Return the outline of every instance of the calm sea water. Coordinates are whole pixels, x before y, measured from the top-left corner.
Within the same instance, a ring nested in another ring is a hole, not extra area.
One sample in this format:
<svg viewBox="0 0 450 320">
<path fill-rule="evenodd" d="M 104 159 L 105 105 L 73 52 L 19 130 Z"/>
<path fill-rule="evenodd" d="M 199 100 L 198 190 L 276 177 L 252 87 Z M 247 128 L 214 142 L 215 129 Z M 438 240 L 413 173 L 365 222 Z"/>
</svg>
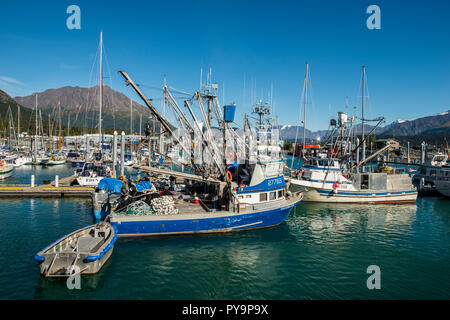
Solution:
<svg viewBox="0 0 450 320">
<path fill-rule="evenodd" d="M 416 205 L 337 205 L 302 203 L 294 209 L 284 224 L 268 229 L 229 234 L 118 240 L 111 258 L 98 274 L 81 278 L 81 290 L 68 290 L 64 280 L 40 278 L 38 264 L 33 259 L 34 254 L 63 235 L 94 222 L 90 199 L 75 198 L 55 199 L 0 199 L 0 299 L 394 299 L 450 299 L 450 274 L 448 270 L 450 259 L 450 201 L 436 197 L 418 198 Z M 52 168 L 44 178 L 45 169 L 29 167 L 17 170 L 15 177 L 2 183 L 27 183 L 32 170 L 37 170 L 41 180 L 70 174 L 68 167 Z M 369 265 L 378 265 L 381 270 L 381 290 L 368 290 L 366 286 L 367 275 L 366 270 Z"/>
</svg>

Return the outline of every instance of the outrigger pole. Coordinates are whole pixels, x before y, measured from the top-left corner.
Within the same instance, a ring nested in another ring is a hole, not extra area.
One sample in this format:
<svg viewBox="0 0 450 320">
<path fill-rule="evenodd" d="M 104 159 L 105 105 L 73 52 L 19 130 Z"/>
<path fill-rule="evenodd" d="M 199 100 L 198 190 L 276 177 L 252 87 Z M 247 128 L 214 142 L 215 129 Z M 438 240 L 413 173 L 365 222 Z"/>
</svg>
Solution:
<svg viewBox="0 0 450 320">
<path fill-rule="evenodd" d="M 125 71 L 117 71 L 124 77 L 126 86 L 131 85 L 132 87 L 147 106 L 156 118 L 164 128 L 176 141 L 183 149 L 187 154 L 191 154 L 190 153 L 181 142 L 177 136 L 170 127 L 169 123 L 162 117 L 156 109 L 146 97 Z M 194 168 L 200 169 L 196 166 L 191 156 L 191 162 Z"/>
</svg>

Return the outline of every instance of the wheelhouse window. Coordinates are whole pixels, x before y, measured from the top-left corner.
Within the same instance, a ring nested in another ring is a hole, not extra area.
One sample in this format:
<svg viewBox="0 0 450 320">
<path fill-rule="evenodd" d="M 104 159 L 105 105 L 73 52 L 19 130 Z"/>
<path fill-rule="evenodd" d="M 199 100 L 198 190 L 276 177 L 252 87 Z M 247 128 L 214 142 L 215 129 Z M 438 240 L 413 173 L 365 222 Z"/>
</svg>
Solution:
<svg viewBox="0 0 450 320">
<path fill-rule="evenodd" d="M 278 198 L 284 197 L 283 196 L 283 190 L 279 190 L 278 193 Z"/>
<path fill-rule="evenodd" d="M 276 198 L 276 191 L 272 192 L 270 192 L 269 196 L 269 200 L 275 200 Z"/>
<path fill-rule="evenodd" d="M 260 193 L 260 202 L 265 201 L 267 201 L 267 193 Z"/>
</svg>

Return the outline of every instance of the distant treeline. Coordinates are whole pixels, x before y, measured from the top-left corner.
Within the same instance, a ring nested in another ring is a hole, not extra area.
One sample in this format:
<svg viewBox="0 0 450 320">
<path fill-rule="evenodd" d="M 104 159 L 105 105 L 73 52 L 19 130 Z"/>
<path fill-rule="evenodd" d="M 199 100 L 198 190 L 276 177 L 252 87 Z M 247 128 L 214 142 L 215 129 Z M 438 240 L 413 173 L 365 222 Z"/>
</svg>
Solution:
<svg viewBox="0 0 450 320">
<path fill-rule="evenodd" d="M 70 136 L 88 134 L 94 134 L 98 133 L 98 128 L 86 128 L 77 126 L 71 127 L 61 125 L 61 132 L 62 136 L 68 136 L 70 133 Z M 20 120 L 20 132 L 23 133 L 25 132 L 29 135 L 34 135 L 36 131 L 35 121 L 25 120 Z M 0 117 L 0 134 L 3 138 L 9 136 L 10 128 L 9 124 L 9 120 L 4 118 Z M 59 135 L 59 127 L 57 122 L 51 123 L 51 136 Z M 49 134 L 48 119 L 45 123 L 43 119 L 41 134 L 42 133 L 48 136 Z M 104 128 L 104 134 L 113 134 L 115 130 L 111 128 Z M 123 130 L 126 134 L 130 134 L 130 130 L 118 128 L 116 130 L 120 134 Z M 11 128 L 11 132 L 13 129 L 17 132 L 18 128 L 17 127 L 18 124 L 16 119 L 13 124 L 13 128 Z M 141 133 L 144 135 L 144 132 Z M 137 132 L 133 132 L 136 134 Z"/>
<path fill-rule="evenodd" d="M 368 141 L 373 143 L 377 140 L 382 139 L 393 139 L 399 142 L 402 146 L 406 146 L 409 141 L 410 147 L 413 148 L 420 149 L 422 142 L 425 142 L 430 145 L 441 146 L 445 146 L 446 142 L 450 141 L 450 136 L 446 134 L 434 134 L 432 135 L 427 135 L 405 136 L 377 136 L 371 135 L 368 140 Z M 293 146 L 291 145 L 296 139 L 284 139 L 284 141 L 289 143 L 285 150 L 289 150 Z M 308 138 L 304 140 L 308 143 L 318 143 L 317 139 L 312 139 Z M 303 143 L 302 139 L 298 139 L 296 143 Z M 322 139 L 321 143 L 325 142 Z"/>
</svg>

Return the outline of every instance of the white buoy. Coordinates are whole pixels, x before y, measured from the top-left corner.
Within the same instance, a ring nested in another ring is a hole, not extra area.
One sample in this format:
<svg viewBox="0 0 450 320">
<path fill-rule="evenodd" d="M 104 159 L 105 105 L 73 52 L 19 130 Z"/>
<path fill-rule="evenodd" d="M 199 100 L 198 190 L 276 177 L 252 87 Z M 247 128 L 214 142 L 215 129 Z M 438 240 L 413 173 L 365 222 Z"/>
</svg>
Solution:
<svg viewBox="0 0 450 320">
<path fill-rule="evenodd" d="M 31 187 L 34 187 L 35 185 L 35 176 L 33 175 L 31 175 Z"/>
<path fill-rule="evenodd" d="M 122 131 L 121 136 L 121 151 L 120 168 L 120 176 L 124 176 L 124 171 L 125 153 L 125 133 L 126 132 Z"/>
<path fill-rule="evenodd" d="M 117 141 L 118 135 L 117 131 L 114 131 L 113 142 L 113 177 L 116 178 L 117 158 Z"/>
<path fill-rule="evenodd" d="M 59 187 L 59 177 L 57 174 L 55 177 L 55 187 Z"/>
</svg>

